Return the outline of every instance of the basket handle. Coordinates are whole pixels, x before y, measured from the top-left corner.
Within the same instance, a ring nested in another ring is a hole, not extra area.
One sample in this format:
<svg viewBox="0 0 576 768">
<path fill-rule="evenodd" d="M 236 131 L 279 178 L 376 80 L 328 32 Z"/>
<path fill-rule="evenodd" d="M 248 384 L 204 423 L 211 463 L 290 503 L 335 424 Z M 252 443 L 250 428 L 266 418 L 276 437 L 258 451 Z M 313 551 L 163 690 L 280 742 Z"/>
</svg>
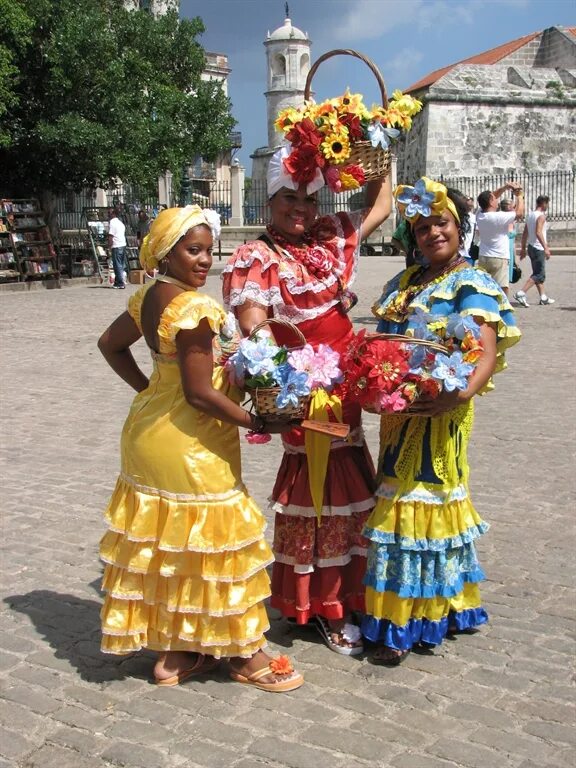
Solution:
<svg viewBox="0 0 576 768">
<path fill-rule="evenodd" d="M 449 352 L 448 348 L 442 344 L 401 334 L 376 333 L 364 337 L 364 343 L 357 348 L 359 352 L 368 343 L 377 340 L 391 340 L 404 342 L 417 345 L 426 346 L 438 352 L 445 354 Z"/>
<path fill-rule="evenodd" d="M 375 63 L 370 59 L 364 55 L 352 49 L 335 49 L 327 52 L 318 58 L 309 71 L 305 85 L 304 98 L 307 102 L 310 99 L 311 85 L 313 77 L 321 63 L 330 58 L 337 55 L 347 55 L 355 57 L 364 62 L 371 70 L 376 78 L 380 89 L 382 105 L 384 108 L 388 108 L 388 101 L 385 83 L 381 74 Z"/>
<path fill-rule="evenodd" d="M 306 344 L 306 339 L 300 330 L 293 324 L 285 320 L 274 318 L 270 318 L 255 326 L 247 338 L 252 338 L 257 332 L 257 331 L 269 325 L 275 324 L 286 328 L 292 331 L 298 337 L 298 344 L 297 344 L 289 348 L 297 348 Z"/>
</svg>

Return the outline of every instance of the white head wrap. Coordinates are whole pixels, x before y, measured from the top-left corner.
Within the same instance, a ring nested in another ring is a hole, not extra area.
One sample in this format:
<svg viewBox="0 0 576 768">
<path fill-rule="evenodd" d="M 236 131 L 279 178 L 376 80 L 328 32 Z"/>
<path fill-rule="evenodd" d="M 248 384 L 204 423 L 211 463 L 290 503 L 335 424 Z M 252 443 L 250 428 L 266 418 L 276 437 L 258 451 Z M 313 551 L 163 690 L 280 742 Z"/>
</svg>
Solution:
<svg viewBox="0 0 576 768">
<path fill-rule="evenodd" d="M 298 190 L 299 184 L 292 179 L 284 165 L 284 160 L 290 155 L 292 148 L 289 144 L 282 147 L 274 154 L 270 160 L 267 173 L 267 187 L 268 197 L 271 197 L 282 188 L 287 188 L 293 190 Z M 307 194 L 312 194 L 325 185 L 324 176 L 318 167 L 313 180 L 307 184 L 306 188 Z"/>
</svg>

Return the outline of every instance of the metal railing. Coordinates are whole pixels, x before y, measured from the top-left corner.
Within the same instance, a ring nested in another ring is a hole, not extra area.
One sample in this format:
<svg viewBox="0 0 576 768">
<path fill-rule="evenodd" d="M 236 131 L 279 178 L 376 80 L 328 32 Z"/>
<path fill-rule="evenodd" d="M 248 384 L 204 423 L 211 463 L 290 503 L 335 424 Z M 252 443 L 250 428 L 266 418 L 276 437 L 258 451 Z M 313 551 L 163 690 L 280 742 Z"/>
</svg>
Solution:
<svg viewBox="0 0 576 768">
<path fill-rule="evenodd" d="M 487 190 L 493 191 L 502 187 L 509 181 L 519 182 L 524 189 L 526 210 L 535 209 L 536 199 L 539 195 L 547 195 L 550 199 L 547 217 L 549 221 L 567 221 L 576 219 L 576 173 L 572 171 L 545 171 L 541 172 L 519 172 L 481 176 L 445 177 L 441 175 L 439 180 L 447 186 L 458 189 L 475 200 L 480 192 Z"/>
</svg>

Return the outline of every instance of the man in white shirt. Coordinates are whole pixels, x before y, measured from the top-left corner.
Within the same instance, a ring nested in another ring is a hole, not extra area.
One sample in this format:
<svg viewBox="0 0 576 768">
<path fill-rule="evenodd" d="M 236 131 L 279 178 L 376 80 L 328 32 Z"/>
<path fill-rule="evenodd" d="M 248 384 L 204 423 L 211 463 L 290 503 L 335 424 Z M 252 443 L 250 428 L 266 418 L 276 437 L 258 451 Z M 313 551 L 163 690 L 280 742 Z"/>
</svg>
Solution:
<svg viewBox="0 0 576 768">
<path fill-rule="evenodd" d="M 501 287 L 504 293 L 508 296 L 509 286 L 509 242 L 508 233 L 510 224 L 524 216 L 524 196 L 521 186 L 514 182 L 508 182 L 502 187 L 494 191 L 484 191 L 479 194 L 477 200 L 479 208 L 476 218 L 476 225 L 480 238 L 478 266 L 486 270 Z M 507 190 L 511 190 L 516 199 L 516 209 L 508 212 L 498 211 L 499 198 Z"/>
<path fill-rule="evenodd" d="M 540 195 L 536 201 L 536 208 L 528 214 L 522 237 L 520 258 L 524 259 L 526 255 L 526 245 L 532 266 L 532 275 L 526 282 L 523 289 L 514 294 L 514 298 L 521 306 L 528 307 L 526 292 L 535 285 L 540 297 L 539 305 L 547 305 L 555 303 L 555 300 L 547 296 L 544 289 L 545 275 L 545 262 L 552 256 L 547 242 L 546 229 L 546 214 L 549 203 L 549 196 Z"/>
<path fill-rule="evenodd" d="M 111 251 L 112 261 L 115 275 L 114 288 L 123 289 L 125 288 L 124 274 L 128 271 L 128 266 L 125 257 L 126 238 L 125 235 L 125 226 L 119 217 L 119 210 L 115 208 L 109 210 L 108 244 Z"/>
</svg>

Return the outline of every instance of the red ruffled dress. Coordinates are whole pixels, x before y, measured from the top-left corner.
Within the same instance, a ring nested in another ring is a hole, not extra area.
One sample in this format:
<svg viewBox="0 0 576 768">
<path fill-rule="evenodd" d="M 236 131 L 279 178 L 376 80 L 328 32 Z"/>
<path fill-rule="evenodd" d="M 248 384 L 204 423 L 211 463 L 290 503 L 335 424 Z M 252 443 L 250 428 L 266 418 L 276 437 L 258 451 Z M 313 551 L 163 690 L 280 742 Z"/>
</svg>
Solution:
<svg viewBox="0 0 576 768">
<path fill-rule="evenodd" d="M 310 491 L 303 430 L 296 429 L 282 435 L 284 454 L 270 500 L 275 514 L 274 558 L 271 605 L 303 625 L 316 614 L 328 619 L 344 618 L 351 610 L 364 611 L 364 589 L 362 581 L 366 568 L 367 542 L 361 532 L 374 505 L 375 475 L 373 464 L 365 442 L 361 425 L 361 411 L 357 404 L 344 401 L 342 419 L 352 427 L 348 440 L 332 440 L 325 482 L 321 522 L 319 526 Z M 259 240 L 238 247 L 222 273 L 224 304 L 233 311 L 249 300 L 268 308 L 269 316 L 294 323 L 314 347 L 324 342 L 340 353 L 347 349 L 353 334 L 352 323 L 340 304 L 341 286 L 349 286 L 355 278 L 360 246 L 360 229 L 365 212 L 343 213 L 318 218 L 311 234 L 330 256 L 332 269 L 320 278 L 284 249 L 281 255 Z M 295 342 L 289 329 L 274 327 L 274 334 L 279 344 Z"/>
</svg>

